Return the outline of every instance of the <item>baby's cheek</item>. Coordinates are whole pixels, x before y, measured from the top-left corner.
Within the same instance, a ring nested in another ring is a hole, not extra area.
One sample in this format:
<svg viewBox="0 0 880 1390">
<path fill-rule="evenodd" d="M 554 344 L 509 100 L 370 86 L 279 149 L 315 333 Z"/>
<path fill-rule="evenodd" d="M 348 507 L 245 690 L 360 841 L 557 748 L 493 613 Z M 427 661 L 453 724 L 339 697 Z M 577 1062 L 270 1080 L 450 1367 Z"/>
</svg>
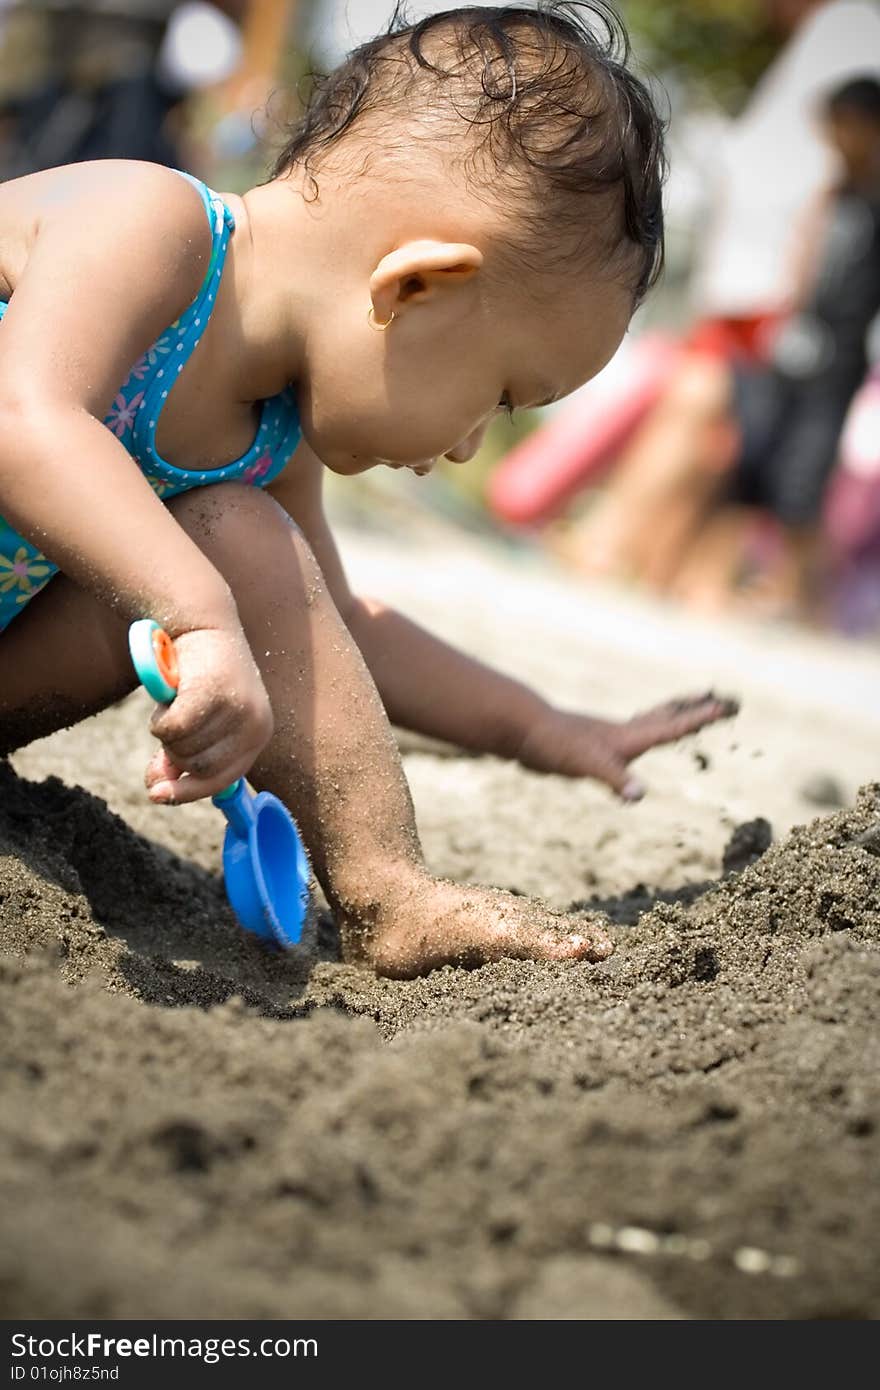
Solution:
<svg viewBox="0 0 880 1390">
<path fill-rule="evenodd" d="M 358 460 L 356 472 L 380 458 L 412 462 L 442 456 L 471 434 L 485 402 L 485 391 L 476 399 L 473 381 L 460 371 L 437 373 L 402 370 L 350 356 L 339 360 L 335 372 L 316 372 L 302 405 L 301 418 L 307 440 L 322 459 L 332 452 L 340 464 L 342 454 Z"/>
</svg>

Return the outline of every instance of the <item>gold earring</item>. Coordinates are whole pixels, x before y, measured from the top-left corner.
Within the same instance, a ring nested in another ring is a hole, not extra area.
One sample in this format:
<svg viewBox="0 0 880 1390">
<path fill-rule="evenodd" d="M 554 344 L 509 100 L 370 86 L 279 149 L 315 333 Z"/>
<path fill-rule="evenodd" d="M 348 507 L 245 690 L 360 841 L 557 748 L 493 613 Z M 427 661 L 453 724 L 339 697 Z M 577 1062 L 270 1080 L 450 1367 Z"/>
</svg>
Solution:
<svg viewBox="0 0 880 1390">
<path fill-rule="evenodd" d="M 371 304 L 368 313 L 368 320 L 370 327 L 377 331 L 385 331 L 393 321 L 396 315 L 393 310 L 390 317 L 386 324 L 378 323 L 375 318 L 374 306 Z"/>
</svg>

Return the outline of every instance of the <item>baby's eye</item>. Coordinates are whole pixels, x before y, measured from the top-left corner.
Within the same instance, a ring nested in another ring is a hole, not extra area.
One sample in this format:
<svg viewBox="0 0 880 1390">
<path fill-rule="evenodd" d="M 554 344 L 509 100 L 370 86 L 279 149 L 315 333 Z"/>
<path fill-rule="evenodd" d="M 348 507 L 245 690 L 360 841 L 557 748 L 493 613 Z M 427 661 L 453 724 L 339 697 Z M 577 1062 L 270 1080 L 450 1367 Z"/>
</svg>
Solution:
<svg viewBox="0 0 880 1390">
<path fill-rule="evenodd" d="M 512 422 L 514 418 L 514 408 L 510 399 L 509 393 L 505 392 L 502 396 L 498 404 L 498 408 L 505 411 Z"/>
</svg>

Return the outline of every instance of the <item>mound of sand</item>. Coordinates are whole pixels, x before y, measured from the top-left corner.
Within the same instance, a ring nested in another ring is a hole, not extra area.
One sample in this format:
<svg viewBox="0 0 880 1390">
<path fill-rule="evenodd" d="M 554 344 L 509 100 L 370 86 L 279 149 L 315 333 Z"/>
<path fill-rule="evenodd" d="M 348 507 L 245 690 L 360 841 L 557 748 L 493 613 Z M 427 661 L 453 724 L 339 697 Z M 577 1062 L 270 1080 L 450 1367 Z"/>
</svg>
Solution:
<svg viewBox="0 0 880 1390">
<path fill-rule="evenodd" d="M 739 835 L 741 869 L 702 889 L 602 899 L 616 925 L 617 954 L 601 966 L 504 962 L 474 972 L 446 969 L 416 982 L 385 982 L 335 961 L 333 931 L 325 922 L 304 952 L 281 957 L 244 938 L 230 918 L 217 877 L 138 834 L 96 797 L 53 779 L 31 783 L 4 766 L 0 770 L 0 1045 L 4 1095 L 0 1119 L 0 1184 L 5 1195 L 0 1270 L 3 1316 L 72 1317 L 864 1318 L 880 1315 L 878 1144 L 880 1053 L 875 1030 L 880 977 L 880 786 L 865 787 L 855 807 L 815 821 L 760 853 L 762 833 Z M 472 855 L 493 828 L 475 818 Z"/>
<path fill-rule="evenodd" d="M 617 715 L 708 685 L 743 696 L 741 717 L 641 761 L 650 797 L 624 808 L 594 784 L 539 777 L 488 758 L 466 758 L 409 738 L 405 759 L 429 864 L 440 873 L 544 895 L 557 907 L 598 903 L 614 920 L 617 953 L 601 967 L 510 962 L 408 982 L 384 982 L 339 963 L 331 924 L 319 923 L 303 953 L 273 956 L 238 932 L 216 876 L 223 819 L 207 803 L 166 811 L 147 804 L 140 777 L 151 747 L 144 696 L 23 752 L 0 775 L 0 1311 L 4 1316 L 557 1318 L 868 1317 L 880 1316 L 877 1008 L 880 989 L 880 790 L 855 788 L 876 774 L 878 652 L 782 630 L 724 629 L 624 595 L 566 584 L 523 553 L 490 552 L 455 533 L 418 530 L 409 514 L 390 537 L 367 533 L 373 512 L 346 534 L 347 563 L 358 591 L 377 594 L 567 705 Z M 813 823 L 819 783 L 843 808 Z"/>
</svg>

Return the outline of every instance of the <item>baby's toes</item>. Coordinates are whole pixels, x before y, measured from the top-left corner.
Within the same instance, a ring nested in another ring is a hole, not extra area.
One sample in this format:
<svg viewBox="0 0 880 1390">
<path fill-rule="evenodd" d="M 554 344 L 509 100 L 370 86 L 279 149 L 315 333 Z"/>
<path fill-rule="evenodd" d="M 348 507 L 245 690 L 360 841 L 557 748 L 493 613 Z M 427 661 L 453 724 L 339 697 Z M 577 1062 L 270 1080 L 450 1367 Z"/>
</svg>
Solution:
<svg viewBox="0 0 880 1390">
<path fill-rule="evenodd" d="M 603 927 L 597 923 L 584 923 L 577 933 L 573 934 L 572 940 L 580 938 L 582 944 L 577 954 L 579 958 L 594 962 L 599 962 L 608 958 L 614 951 L 614 943 L 611 937 Z"/>
<path fill-rule="evenodd" d="M 541 941 L 539 958 L 554 960 L 575 959 L 590 962 L 599 962 L 606 959 L 613 953 L 614 947 L 613 941 L 603 927 L 596 923 L 584 920 L 577 922 L 576 929 L 565 933 L 544 933 Z"/>
</svg>

